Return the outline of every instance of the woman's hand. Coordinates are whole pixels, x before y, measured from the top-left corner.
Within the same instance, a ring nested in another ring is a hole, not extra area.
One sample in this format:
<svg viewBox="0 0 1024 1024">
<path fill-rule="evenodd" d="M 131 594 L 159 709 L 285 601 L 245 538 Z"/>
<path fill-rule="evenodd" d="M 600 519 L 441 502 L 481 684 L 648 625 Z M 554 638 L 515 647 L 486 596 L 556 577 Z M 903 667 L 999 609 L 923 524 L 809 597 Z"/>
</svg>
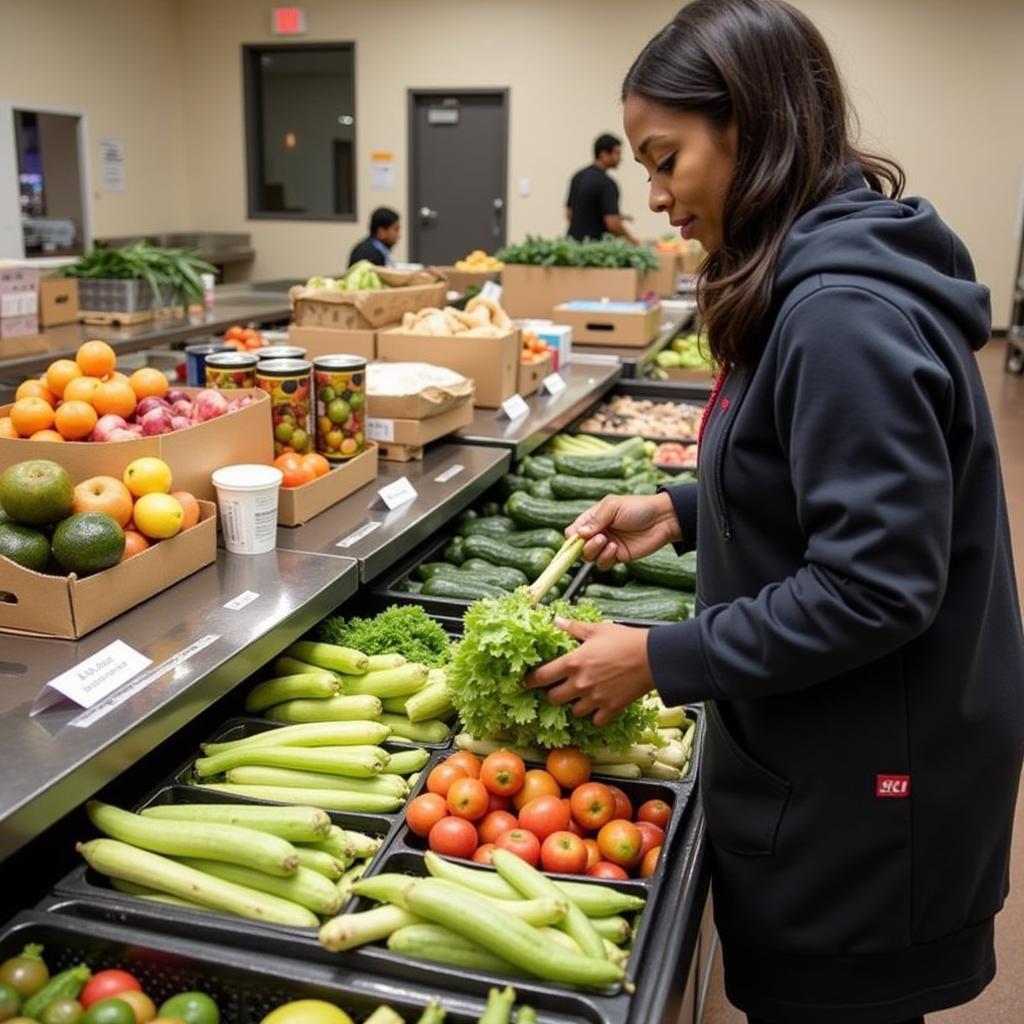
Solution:
<svg viewBox="0 0 1024 1024">
<path fill-rule="evenodd" d="M 652 553 L 667 544 L 681 539 L 680 527 L 669 495 L 664 492 L 654 496 L 607 496 L 577 519 L 565 532 L 567 537 L 577 534 L 586 540 L 582 555 L 587 560 L 596 562 L 599 568 L 607 571 L 617 562 L 629 562 Z"/>
<path fill-rule="evenodd" d="M 639 629 L 607 622 L 591 623 L 556 619 L 556 624 L 580 642 L 580 646 L 564 655 L 531 671 L 524 680 L 526 688 L 548 688 L 547 699 L 556 704 L 572 703 L 573 714 L 578 717 L 592 714 L 595 726 L 603 727 L 630 703 L 653 688 L 653 680 L 647 658 L 647 629 Z"/>
</svg>

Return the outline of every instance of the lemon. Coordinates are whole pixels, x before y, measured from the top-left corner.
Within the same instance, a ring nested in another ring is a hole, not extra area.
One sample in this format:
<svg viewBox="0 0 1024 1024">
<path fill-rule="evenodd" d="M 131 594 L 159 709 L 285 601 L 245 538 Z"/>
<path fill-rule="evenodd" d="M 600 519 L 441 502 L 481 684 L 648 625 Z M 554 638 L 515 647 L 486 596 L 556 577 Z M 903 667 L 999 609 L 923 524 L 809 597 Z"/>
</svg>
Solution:
<svg viewBox="0 0 1024 1024">
<path fill-rule="evenodd" d="M 141 457 L 130 463 L 124 470 L 123 481 L 134 497 L 138 498 L 151 493 L 169 494 L 172 487 L 172 471 L 167 463 L 157 457 Z"/>
<path fill-rule="evenodd" d="M 353 1024 L 352 1018 L 346 1013 L 332 1004 L 319 1000 L 310 999 L 290 1002 L 277 1008 L 263 1018 L 260 1024 Z"/>
<path fill-rule="evenodd" d="M 167 539 L 176 535 L 181 531 L 184 520 L 184 511 L 179 501 L 169 494 L 153 492 L 142 495 L 136 502 L 133 511 L 133 520 L 138 531 L 148 538 L 155 540 Z"/>
</svg>

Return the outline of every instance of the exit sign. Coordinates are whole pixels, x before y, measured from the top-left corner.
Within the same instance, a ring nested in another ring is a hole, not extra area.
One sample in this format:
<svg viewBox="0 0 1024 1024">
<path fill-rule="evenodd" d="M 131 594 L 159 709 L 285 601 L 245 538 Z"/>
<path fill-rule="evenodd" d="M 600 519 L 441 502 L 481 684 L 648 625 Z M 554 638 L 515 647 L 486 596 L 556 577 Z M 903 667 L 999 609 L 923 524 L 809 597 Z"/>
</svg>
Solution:
<svg viewBox="0 0 1024 1024">
<path fill-rule="evenodd" d="M 307 20 L 305 8 L 289 6 L 290 7 L 276 7 L 272 9 L 272 32 L 276 35 L 304 35 L 307 31 Z"/>
</svg>

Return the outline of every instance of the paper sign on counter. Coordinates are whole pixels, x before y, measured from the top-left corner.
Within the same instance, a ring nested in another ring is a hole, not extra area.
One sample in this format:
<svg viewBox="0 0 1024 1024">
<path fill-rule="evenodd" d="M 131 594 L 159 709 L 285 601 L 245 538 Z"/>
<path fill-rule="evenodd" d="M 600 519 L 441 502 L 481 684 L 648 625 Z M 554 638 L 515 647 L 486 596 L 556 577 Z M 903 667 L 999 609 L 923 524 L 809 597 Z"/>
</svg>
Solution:
<svg viewBox="0 0 1024 1024">
<path fill-rule="evenodd" d="M 389 510 L 393 510 L 417 498 L 417 492 L 406 477 L 402 477 L 378 490 L 379 498 Z"/>
<path fill-rule="evenodd" d="M 501 413 L 505 415 L 509 420 L 514 421 L 521 418 L 529 413 L 529 407 L 523 397 L 518 393 L 503 401 L 501 408 Z"/>
<path fill-rule="evenodd" d="M 50 681 L 37 699 L 30 713 L 34 715 L 60 701 L 61 697 L 65 697 L 81 707 L 90 708 L 150 665 L 152 660 L 129 646 L 121 640 L 117 640 Z"/>
<path fill-rule="evenodd" d="M 365 432 L 368 439 L 381 442 L 394 442 L 394 420 L 381 418 L 367 418 L 365 422 Z"/>
<path fill-rule="evenodd" d="M 556 396 L 564 392 L 567 386 L 565 381 L 558 372 L 554 372 L 543 379 L 541 386 L 542 391 L 552 396 Z"/>
<path fill-rule="evenodd" d="M 378 521 L 370 521 L 352 533 L 339 540 L 335 546 L 339 548 L 346 549 L 354 545 L 367 536 L 379 528 L 382 524 Z"/>
<path fill-rule="evenodd" d="M 456 477 L 463 472 L 465 467 L 461 464 L 455 464 L 450 467 L 434 478 L 434 483 L 445 483 Z"/>
<path fill-rule="evenodd" d="M 243 592 L 222 606 L 229 610 L 241 610 L 259 598 L 260 594 L 250 591 L 243 591 Z"/>
</svg>

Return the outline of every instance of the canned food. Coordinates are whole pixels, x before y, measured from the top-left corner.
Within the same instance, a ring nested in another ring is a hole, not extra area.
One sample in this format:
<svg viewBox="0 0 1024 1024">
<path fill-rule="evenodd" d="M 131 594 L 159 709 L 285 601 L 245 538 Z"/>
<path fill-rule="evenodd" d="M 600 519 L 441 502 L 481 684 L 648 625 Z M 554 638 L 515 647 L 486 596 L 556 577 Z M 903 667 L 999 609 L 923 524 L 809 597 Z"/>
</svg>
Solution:
<svg viewBox="0 0 1024 1024">
<path fill-rule="evenodd" d="M 302 347 L 285 344 L 275 344 L 262 347 L 255 353 L 260 363 L 276 359 L 305 359 L 308 351 Z"/>
<path fill-rule="evenodd" d="M 343 355 L 316 357 L 313 364 L 314 384 L 316 400 L 316 427 L 317 451 L 330 460 L 347 460 L 359 454 L 365 449 L 365 396 L 366 362 L 362 357 Z"/>
<path fill-rule="evenodd" d="M 238 352 L 213 353 L 205 358 L 205 387 L 217 389 L 246 389 L 255 387 L 255 377 L 258 360 L 254 354 Z"/>
<path fill-rule="evenodd" d="M 205 371 L 205 361 L 207 356 L 212 354 L 233 351 L 233 347 L 223 343 L 205 343 L 188 346 L 184 350 L 186 358 L 186 381 L 189 386 L 198 387 L 204 387 L 206 382 Z"/>
<path fill-rule="evenodd" d="M 313 450 L 310 428 L 310 383 L 311 363 L 305 360 L 291 359 L 259 362 L 256 371 L 256 386 L 269 394 L 271 405 L 275 454 L 291 451 L 304 454 Z"/>
</svg>

